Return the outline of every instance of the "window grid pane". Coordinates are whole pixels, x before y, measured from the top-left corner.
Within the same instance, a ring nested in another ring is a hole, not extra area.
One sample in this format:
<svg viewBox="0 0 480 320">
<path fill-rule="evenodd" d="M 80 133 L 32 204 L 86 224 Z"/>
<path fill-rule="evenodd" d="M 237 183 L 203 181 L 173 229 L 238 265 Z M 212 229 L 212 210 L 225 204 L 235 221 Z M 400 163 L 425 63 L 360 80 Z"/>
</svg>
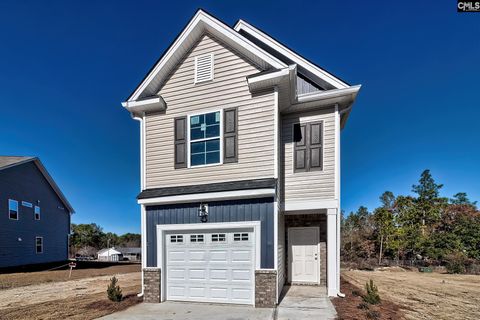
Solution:
<svg viewBox="0 0 480 320">
<path fill-rule="evenodd" d="M 190 165 L 194 166 L 220 163 L 220 111 L 190 117 Z"/>
</svg>

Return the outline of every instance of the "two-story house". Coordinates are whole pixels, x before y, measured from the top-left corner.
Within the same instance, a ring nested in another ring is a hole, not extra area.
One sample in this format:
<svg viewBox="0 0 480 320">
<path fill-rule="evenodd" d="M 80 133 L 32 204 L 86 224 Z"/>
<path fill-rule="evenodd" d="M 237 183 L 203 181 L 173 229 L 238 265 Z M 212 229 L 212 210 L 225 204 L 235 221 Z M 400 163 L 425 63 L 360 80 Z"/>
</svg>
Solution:
<svg viewBox="0 0 480 320">
<path fill-rule="evenodd" d="M 276 305 L 285 283 L 326 286 L 329 297 L 339 294 L 340 172 L 340 133 L 345 124 L 360 87 L 350 85 L 306 59 L 260 30 L 240 19 L 233 28 L 200 9 L 122 106 L 140 123 L 141 157 L 141 191 L 137 198 L 141 208 L 144 301 L 157 302 L 168 300 L 249 304 L 261 307 Z"/>
<path fill-rule="evenodd" d="M 68 259 L 69 247 L 70 217 L 75 212 L 57 185 L 39 159 L 34 157 L 0 156 L 0 268 L 65 261 Z"/>
</svg>

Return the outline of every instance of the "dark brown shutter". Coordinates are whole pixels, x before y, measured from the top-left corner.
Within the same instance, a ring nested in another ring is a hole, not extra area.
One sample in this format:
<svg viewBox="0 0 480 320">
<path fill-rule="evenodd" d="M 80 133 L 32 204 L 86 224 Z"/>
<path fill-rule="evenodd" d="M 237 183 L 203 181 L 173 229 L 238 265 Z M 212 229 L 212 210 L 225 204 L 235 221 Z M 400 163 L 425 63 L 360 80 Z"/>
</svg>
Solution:
<svg viewBox="0 0 480 320">
<path fill-rule="evenodd" d="M 308 170 L 307 169 L 307 148 L 306 144 L 307 140 L 306 134 L 307 132 L 305 124 L 294 124 L 293 132 L 294 144 L 294 172 L 304 171 Z"/>
<path fill-rule="evenodd" d="M 176 169 L 181 168 L 187 168 L 187 117 L 185 116 L 183 117 L 179 117 L 174 119 L 174 166 Z"/>
<path fill-rule="evenodd" d="M 322 122 L 317 122 L 308 124 L 309 130 L 309 170 L 322 170 L 322 139 L 323 141 L 322 134 L 323 133 L 322 126 Z"/>
<path fill-rule="evenodd" d="M 231 163 L 238 162 L 238 133 L 237 135 L 238 127 L 238 115 L 237 108 L 224 109 L 224 163 Z"/>
</svg>

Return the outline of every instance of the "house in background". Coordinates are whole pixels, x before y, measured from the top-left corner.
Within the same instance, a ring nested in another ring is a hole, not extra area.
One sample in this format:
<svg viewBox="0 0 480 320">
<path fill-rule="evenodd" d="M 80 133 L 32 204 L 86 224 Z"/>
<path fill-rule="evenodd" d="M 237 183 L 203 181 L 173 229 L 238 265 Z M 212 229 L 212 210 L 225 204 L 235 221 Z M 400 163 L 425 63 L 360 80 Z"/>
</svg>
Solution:
<svg viewBox="0 0 480 320">
<path fill-rule="evenodd" d="M 141 192 L 137 198 L 141 208 L 143 285 L 144 301 L 161 302 L 166 300 L 250 304 L 259 307 L 273 306 L 278 303 L 283 286 L 287 283 L 323 286 L 330 297 L 340 294 L 340 132 L 344 128 L 360 86 L 352 86 L 306 59 L 255 27 L 241 20 L 232 28 L 200 9 L 123 105 L 140 124 L 141 166 Z"/>
<path fill-rule="evenodd" d="M 97 254 L 97 259 L 100 261 L 108 261 L 115 262 L 122 261 L 123 259 L 122 253 L 114 248 L 114 247 L 110 248 L 107 248 L 99 250 Z"/>
<path fill-rule="evenodd" d="M 68 247 L 70 228 L 70 215 L 75 212 L 39 159 L 34 157 L 24 157 L 0 156 L 0 268 L 63 261 L 68 260 Z"/>
<path fill-rule="evenodd" d="M 123 259 L 123 260 L 134 261 L 141 261 L 141 248 L 139 247 L 119 247 L 115 249 L 122 253 Z"/>
</svg>

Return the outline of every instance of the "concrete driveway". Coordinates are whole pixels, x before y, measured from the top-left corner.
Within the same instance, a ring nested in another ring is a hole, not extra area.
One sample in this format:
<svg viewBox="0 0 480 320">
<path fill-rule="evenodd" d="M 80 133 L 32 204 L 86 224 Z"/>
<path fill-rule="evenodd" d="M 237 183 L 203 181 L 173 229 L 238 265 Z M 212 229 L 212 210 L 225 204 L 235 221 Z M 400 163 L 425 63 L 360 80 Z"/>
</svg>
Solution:
<svg viewBox="0 0 480 320">
<path fill-rule="evenodd" d="M 116 313 L 100 318 L 107 320 L 119 319 L 140 320 L 156 319 L 161 320 L 248 320 L 258 320 L 273 319 L 274 309 L 266 308 L 256 308 L 249 306 L 226 305 L 218 304 L 200 303 L 178 302 L 168 301 L 156 304 L 152 303 L 142 303 L 132 307 L 124 311 Z"/>
<path fill-rule="evenodd" d="M 135 320 L 147 320 L 151 319 L 168 320 L 295 320 L 299 319 L 308 320 L 332 320 L 336 318 L 336 312 L 330 300 L 326 295 L 325 289 L 321 287 L 305 286 L 293 286 L 284 288 L 281 301 L 277 308 L 255 308 L 248 306 L 220 304 L 177 302 L 168 301 L 157 304 L 142 303 L 120 312 L 106 316 L 100 319 L 109 320 L 120 320 L 124 319 Z"/>
</svg>

